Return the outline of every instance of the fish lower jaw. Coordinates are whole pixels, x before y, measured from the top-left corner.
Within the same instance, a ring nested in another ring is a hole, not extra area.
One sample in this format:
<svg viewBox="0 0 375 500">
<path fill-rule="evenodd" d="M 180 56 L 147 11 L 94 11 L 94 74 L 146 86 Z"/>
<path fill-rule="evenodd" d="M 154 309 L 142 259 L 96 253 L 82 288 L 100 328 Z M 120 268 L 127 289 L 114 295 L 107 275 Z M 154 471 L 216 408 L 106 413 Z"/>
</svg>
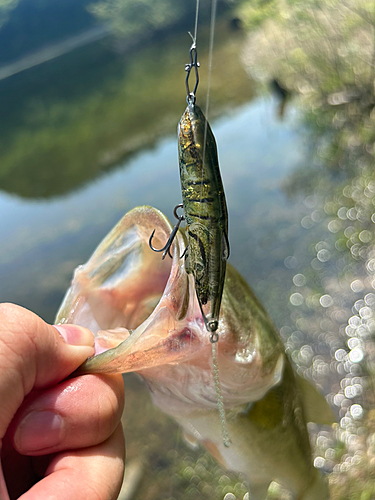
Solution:
<svg viewBox="0 0 375 500">
<path fill-rule="evenodd" d="M 164 412 L 176 418 L 188 415 L 192 418 L 197 415 L 204 415 L 218 412 L 218 405 L 217 394 L 211 370 L 204 370 L 197 366 L 190 366 L 188 370 L 183 370 L 181 365 L 176 363 L 139 371 L 138 373 L 146 382 L 152 395 L 153 402 Z M 268 388 L 261 387 L 252 394 L 246 394 L 245 396 L 237 391 L 222 387 L 223 402 L 226 411 L 237 413 L 242 410 L 244 405 L 248 405 L 264 395 Z"/>
<path fill-rule="evenodd" d="M 148 383 L 154 404 L 160 408 L 165 413 L 177 419 L 177 420 L 182 417 L 194 418 L 197 413 L 204 415 L 209 414 L 212 412 L 217 412 L 217 402 L 215 393 L 213 392 L 211 396 L 194 395 L 181 397 L 180 394 L 174 394 L 172 393 L 168 394 L 164 391 L 159 391 Z"/>
<path fill-rule="evenodd" d="M 176 418 L 186 415 L 192 416 L 196 414 L 211 412 L 218 413 L 217 395 L 212 364 L 211 345 L 201 345 L 198 339 L 195 349 L 190 351 L 190 357 L 175 363 L 171 362 L 138 372 L 146 381 L 150 389 L 155 404 L 164 412 Z M 254 358 L 252 365 L 245 368 L 243 364 L 237 365 L 224 357 L 219 358 L 221 392 L 225 409 L 233 413 L 244 411 L 243 407 L 261 399 L 269 390 L 280 382 L 283 371 L 284 357 L 281 355 L 276 362 L 273 370 L 265 370 L 260 361 Z M 223 346 L 222 339 L 218 345 Z"/>
</svg>

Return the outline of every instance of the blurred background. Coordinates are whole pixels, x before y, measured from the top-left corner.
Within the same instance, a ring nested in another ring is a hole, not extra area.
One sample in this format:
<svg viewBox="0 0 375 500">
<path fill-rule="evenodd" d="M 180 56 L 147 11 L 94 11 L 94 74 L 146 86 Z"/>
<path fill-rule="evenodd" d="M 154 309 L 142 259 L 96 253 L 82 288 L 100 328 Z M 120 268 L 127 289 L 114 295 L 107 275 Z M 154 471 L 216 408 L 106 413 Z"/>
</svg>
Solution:
<svg viewBox="0 0 375 500">
<path fill-rule="evenodd" d="M 314 450 L 314 464 L 329 476 L 331 499 L 368 500 L 375 498 L 375 411 L 374 407 L 375 257 L 375 3 L 368 0 L 219 0 L 212 68 L 209 117 L 217 141 L 230 218 L 231 263 L 243 274 L 275 322 L 298 372 L 319 386 L 335 411 L 338 423 L 331 429 L 309 424 Z M 86 261 L 98 243 L 127 210 L 142 204 L 154 205 L 171 218 L 173 209 L 181 200 L 177 158 L 176 126 L 186 105 L 184 64 L 188 62 L 191 40 L 186 31 L 194 31 L 195 0 L 0 0 L 0 300 L 24 305 L 52 323 L 75 267 Z M 127 439 L 128 468 L 121 500 L 248 499 L 245 478 L 222 470 L 203 449 L 191 450 L 184 443 L 176 425 L 152 406 L 147 390 L 134 375 L 126 376 L 127 398 L 124 422 Z M 210 1 L 201 0 L 198 34 L 198 59 L 201 65 L 197 103 L 204 109 L 207 85 Z M 269 491 L 269 500 L 290 498 L 275 483 Z"/>
</svg>

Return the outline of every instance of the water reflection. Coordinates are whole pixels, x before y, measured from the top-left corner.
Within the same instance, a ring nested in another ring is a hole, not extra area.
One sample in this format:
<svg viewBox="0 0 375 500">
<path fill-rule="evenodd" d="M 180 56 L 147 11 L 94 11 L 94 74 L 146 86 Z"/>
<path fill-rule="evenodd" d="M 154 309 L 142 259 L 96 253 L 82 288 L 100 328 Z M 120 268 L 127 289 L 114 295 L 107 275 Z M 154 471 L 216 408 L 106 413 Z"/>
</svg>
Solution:
<svg viewBox="0 0 375 500">
<path fill-rule="evenodd" d="M 195 4 L 187 2 L 183 0 L 160 0 L 156 1 L 150 0 L 144 0 L 140 2 L 136 0 L 101 0 L 103 1 L 92 2 L 87 9 L 101 21 L 107 23 L 114 32 L 125 38 L 128 43 L 130 38 L 144 38 L 150 36 L 156 31 L 164 29 L 170 26 L 187 19 L 187 14 L 194 15 Z"/>
<path fill-rule="evenodd" d="M 153 147 L 161 137 L 174 132 L 183 103 L 183 77 L 182 73 L 186 56 L 187 35 L 180 34 L 155 42 L 150 46 L 122 55 L 116 54 L 101 42 L 96 53 L 93 45 L 53 61 L 47 66 L 36 67 L 0 82 L 0 105 L 6 112 L 1 115 L 0 128 L 3 140 L 0 146 L 2 160 L 0 170 L 0 187 L 8 192 L 29 198 L 49 197 L 66 193 L 116 166 L 122 160 L 147 147 Z M 236 55 L 240 40 L 233 39 L 224 26 L 216 48 L 218 59 L 225 63 L 215 68 L 216 82 L 213 88 L 216 115 L 229 105 L 237 105 L 249 99 L 252 94 L 251 84 Z M 207 57 L 203 50 L 200 54 L 201 65 L 207 68 Z M 83 59 L 84 66 L 76 67 L 76 58 Z M 26 85 L 29 91 L 20 96 L 20 90 Z M 202 44 L 208 34 L 202 29 Z M 201 96 L 205 95 L 205 85 L 202 81 Z"/>
<path fill-rule="evenodd" d="M 11 300 L 28 306 L 52 320 L 57 308 L 56 294 L 61 297 L 68 285 L 72 269 L 87 258 L 101 239 L 126 211 L 137 205 L 152 204 L 172 217 L 172 208 L 181 201 L 177 162 L 177 152 L 176 137 L 172 137 L 161 142 L 157 148 L 140 153 L 113 172 L 68 196 L 50 201 L 22 201 L 14 197 L 4 196 L 0 197 L 0 211 L 9 215 L 0 222 L 3 241 L 0 252 L 0 268 L 3 286 L 0 291 L 1 300 Z M 219 143 L 223 175 L 227 186 L 228 203 L 231 203 L 231 238 L 242 239 L 245 246 L 254 247 L 255 224 L 262 238 L 264 227 L 260 220 L 253 225 L 251 241 L 248 232 L 243 230 L 244 220 L 253 205 L 268 204 L 271 199 L 282 202 L 283 197 L 277 193 L 277 179 L 300 159 L 296 150 L 288 150 L 287 144 L 295 137 L 287 126 L 273 124 L 272 105 L 261 101 L 256 105 L 246 106 L 214 122 L 216 136 Z M 285 150 L 284 161 L 277 166 L 265 161 L 261 177 L 256 167 L 263 159 L 263 150 L 267 148 L 268 139 L 275 145 L 268 149 L 270 159 L 280 150 Z M 52 305 L 41 308 L 37 302 L 50 300 L 51 295 L 55 296 Z M 238 247 L 233 249 L 233 258 L 240 263 L 241 254 Z M 264 182 L 269 177 L 274 177 L 276 183 L 271 187 Z M 259 122 L 267 128 L 267 136 L 263 135 Z M 245 141 L 249 148 L 240 147 Z M 249 205 L 249 194 L 252 201 Z"/>
<path fill-rule="evenodd" d="M 0 28 L 8 21 L 10 12 L 17 6 L 18 2 L 18 0 L 17 0 L 9 2 L 10 1 L 4 1 L 0 3 Z"/>
</svg>

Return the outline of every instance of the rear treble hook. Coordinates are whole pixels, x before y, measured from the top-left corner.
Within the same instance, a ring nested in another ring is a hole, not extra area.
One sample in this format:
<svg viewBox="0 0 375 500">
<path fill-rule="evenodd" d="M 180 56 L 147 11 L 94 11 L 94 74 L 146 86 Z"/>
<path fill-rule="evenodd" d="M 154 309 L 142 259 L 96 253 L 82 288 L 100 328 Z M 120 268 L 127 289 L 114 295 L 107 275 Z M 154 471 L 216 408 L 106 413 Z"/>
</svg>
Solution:
<svg viewBox="0 0 375 500">
<path fill-rule="evenodd" d="M 198 69 L 200 64 L 197 60 L 196 40 L 190 32 L 188 32 L 193 42 L 191 46 L 189 51 L 190 59 L 190 63 L 185 64 L 185 70 L 187 73 L 186 77 L 185 82 L 187 93 L 187 100 L 188 104 L 192 102 L 194 105 L 195 101 L 195 96 L 198 86 L 199 82 L 199 78 Z M 190 92 L 189 85 L 189 81 L 190 73 L 193 67 L 195 68 L 195 76 L 196 80 L 193 92 Z"/>
<path fill-rule="evenodd" d="M 167 242 L 163 248 L 159 249 L 155 249 L 152 245 L 152 240 L 154 236 L 155 232 L 155 228 L 153 231 L 150 237 L 149 242 L 149 247 L 155 252 L 163 252 L 162 259 L 163 261 L 168 252 L 168 254 L 172 258 L 170 251 L 171 246 L 176 235 L 180 225 L 185 219 L 184 215 L 178 215 L 177 212 L 178 209 L 183 207 L 183 204 L 178 204 L 174 209 L 173 213 L 175 217 L 178 221 L 174 227 L 169 237 Z"/>
</svg>

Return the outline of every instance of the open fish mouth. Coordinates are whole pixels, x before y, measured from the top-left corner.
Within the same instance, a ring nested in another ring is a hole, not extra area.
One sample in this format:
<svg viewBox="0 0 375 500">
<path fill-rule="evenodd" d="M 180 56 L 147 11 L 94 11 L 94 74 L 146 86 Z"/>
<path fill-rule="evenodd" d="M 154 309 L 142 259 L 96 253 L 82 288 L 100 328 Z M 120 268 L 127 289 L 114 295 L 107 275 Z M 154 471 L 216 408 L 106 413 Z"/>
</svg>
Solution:
<svg viewBox="0 0 375 500">
<path fill-rule="evenodd" d="M 156 402 L 168 412 L 171 398 L 181 407 L 182 402 L 188 406 L 216 408 L 217 401 L 214 383 L 210 333 L 206 329 L 196 294 L 193 276 L 186 272 L 184 259 L 180 258 L 186 246 L 183 233 L 179 231 L 171 249 L 172 259 L 167 256 L 164 260 L 149 248 L 149 239 L 154 229 L 153 246 L 162 248 L 172 229 L 170 223 L 160 211 L 151 207 L 139 207 L 129 211 L 100 244 L 86 264 L 78 267 L 56 318 L 56 323 L 71 323 L 90 328 L 96 336 L 96 354 L 79 368 L 78 373 L 124 373 L 133 371 L 141 374 L 147 381 L 154 394 L 163 394 L 163 403 Z M 283 347 L 268 316 L 238 272 L 228 264 L 225 282 L 219 325 L 218 361 L 224 405 L 228 408 L 260 399 L 267 391 L 281 380 L 285 358 Z"/>
<path fill-rule="evenodd" d="M 72 285 L 67 292 L 56 318 L 56 323 L 74 323 L 91 329 L 94 333 L 96 354 L 80 368 L 80 372 L 108 373 L 137 371 L 168 363 L 174 363 L 190 357 L 201 347 L 203 322 L 192 283 L 184 268 L 184 260 L 179 258 L 186 245 L 183 235 L 179 231 L 171 250 L 172 258 L 161 259 L 161 255 L 152 251 L 148 244 L 151 233 L 156 230 L 153 240 L 156 247 L 162 247 L 168 238 L 172 228 L 167 218 L 157 209 L 150 207 L 139 207 L 129 211 L 100 244 L 88 262 L 75 270 Z M 209 339 L 207 334 L 203 339 L 205 344 L 209 345 Z"/>
</svg>

